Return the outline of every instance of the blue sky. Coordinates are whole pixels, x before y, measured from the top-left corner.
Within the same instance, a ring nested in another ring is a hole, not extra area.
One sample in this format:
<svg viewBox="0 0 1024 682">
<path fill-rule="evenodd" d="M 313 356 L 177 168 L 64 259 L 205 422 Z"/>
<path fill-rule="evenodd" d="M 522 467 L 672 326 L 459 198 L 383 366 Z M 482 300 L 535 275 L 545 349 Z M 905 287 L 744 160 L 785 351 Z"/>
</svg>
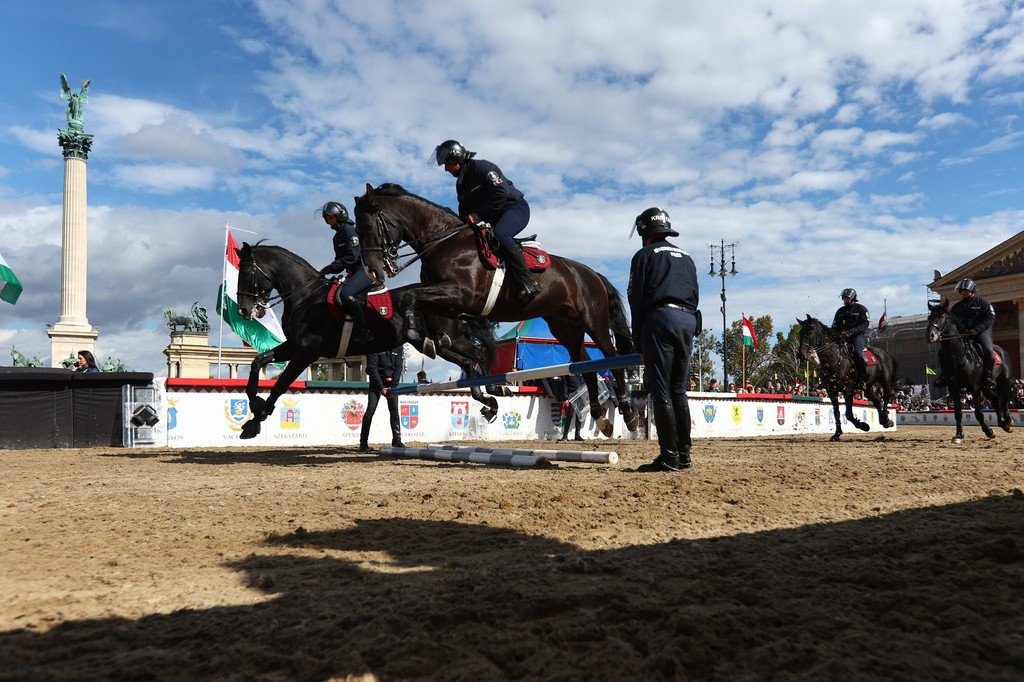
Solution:
<svg viewBox="0 0 1024 682">
<path fill-rule="evenodd" d="M 625 293 L 630 258 L 640 243 L 627 240 L 634 217 L 649 205 L 665 208 L 702 273 L 702 305 L 708 325 L 720 333 L 720 279 L 707 276 L 711 242 L 736 243 L 737 276 L 726 279 L 729 317 L 771 314 L 780 328 L 806 313 L 830 319 L 842 288 L 852 285 L 876 321 L 886 303 L 890 317 L 924 312 L 933 269 L 947 272 L 1022 230 L 1020 148 L 1024 138 L 1024 8 L 1020 2 L 892 0 L 710 3 L 673 0 L 496 3 L 292 0 L 150 1 L 6 3 L 0 25 L 0 55 L 7 67 L 0 82 L 0 251 L 26 287 L 18 305 L 0 304 L 0 363 L 11 350 L 49 358 L 45 327 L 59 318 L 62 165 L 56 130 L 66 125 L 58 75 L 65 72 L 73 86 L 91 78 L 84 127 L 96 137 L 89 160 L 88 320 L 100 329 L 96 355 L 120 357 L 133 369 L 166 373 L 164 308 L 187 311 L 196 300 L 212 310 L 221 274 L 224 223 L 244 228 L 302 255 L 318 267 L 330 261 L 330 232 L 313 211 L 330 198 L 350 205 L 367 183 L 395 181 L 441 204 L 455 206 L 453 180 L 426 159 L 436 143 L 452 137 L 500 166 L 531 201 L 533 230 L 547 249 L 587 263 L 606 274 Z M 429 366 L 433 378 L 443 378 L 451 366 Z"/>
</svg>

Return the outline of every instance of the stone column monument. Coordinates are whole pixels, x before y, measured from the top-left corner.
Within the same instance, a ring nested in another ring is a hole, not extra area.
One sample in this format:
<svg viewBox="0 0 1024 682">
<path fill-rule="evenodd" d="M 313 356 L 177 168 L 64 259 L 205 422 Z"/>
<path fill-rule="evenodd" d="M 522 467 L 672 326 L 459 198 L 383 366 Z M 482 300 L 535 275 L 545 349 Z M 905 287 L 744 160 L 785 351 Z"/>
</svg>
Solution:
<svg viewBox="0 0 1024 682">
<path fill-rule="evenodd" d="M 84 349 L 93 351 L 99 331 L 90 325 L 86 316 L 87 268 L 87 160 L 94 136 L 84 132 L 83 111 L 88 99 L 89 80 L 84 80 L 79 93 L 73 92 L 65 75 L 61 73 L 62 98 L 68 101 L 67 129 L 58 129 L 58 140 L 65 159 L 62 231 L 62 261 L 61 314 L 57 322 L 48 328 L 47 333 L 51 340 L 51 367 L 61 367 L 61 361 Z"/>
</svg>

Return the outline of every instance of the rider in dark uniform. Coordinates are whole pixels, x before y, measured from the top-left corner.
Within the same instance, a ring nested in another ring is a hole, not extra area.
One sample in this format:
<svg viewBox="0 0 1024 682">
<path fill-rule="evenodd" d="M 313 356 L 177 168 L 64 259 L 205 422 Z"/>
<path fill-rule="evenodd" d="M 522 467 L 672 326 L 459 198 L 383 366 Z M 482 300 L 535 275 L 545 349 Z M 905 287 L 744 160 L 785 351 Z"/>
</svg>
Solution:
<svg viewBox="0 0 1024 682">
<path fill-rule="evenodd" d="M 832 325 L 833 329 L 840 332 L 840 336 L 854 347 L 853 360 L 857 375 L 856 380 L 859 387 L 864 388 L 867 381 L 867 368 L 864 353 L 867 344 L 865 334 L 869 327 L 868 309 L 857 301 L 857 292 L 851 288 L 846 288 L 841 293 L 840 297 L 843 301 L 843 305 L 836 311 Z"/>
<path fill-rule="evenodd" d="M 368 354 L 366 369 L 369 380 L 367 406 L 362 418 L 359 451 L 364 452 L 369 451 L 368 438 L 371 424 L 381 396 L 385 396 L 389 411 L 393 447 L 405 447 L 401 440 L 400 412 L 399 397 L 391 393 L 390 389 L 397 386 L 403 371 L 404 353 L 401 345 L 389 351 Z"/>
<path fill-rule="evenodd" d="M 521 246 L 513 238 L 525 229 L 530 219 L 530 208 L 524 196 L 494 163 L 481 159 L 475 159 L 475 152 L 468 151 L 456 140 L 447 140 L 435 148 L 435 161 L 457 179 L 456 187 L 460 218 L 474 225 L 484 222 L 490 224 L 500 244 L 499 254 L 519 284 L 518 296 L 523 303 L 528 303 L 541 291 L 533 279 L 524 258 Z"/>
<path fill-rule="evenodd" d="M 364 271 L 359 242 L 354 223 L 343 205 L 334 201 L 329 201 L 320 210 L 323 220 L 334 229 L 333 244 L 336 259 L 320 270 L 320 276 L 345 272 L 347 276 L 342 285 L 337 288 L 335 299 L 338 305 L 342 306 L 355 324 L 352 341 L 362 344 L 371 340 L 373 336 L 366 323 L 363 301 L 359 297 L 373 285 L 373 281 Z"/>
<path fill-rule="evenodd" d="M 668 213 L 657 207 L 646 210 L 636 218 L 634 228 L 643 240 L 643 246 L 632 258 L 628 294 L 632 321 L 634 345 L 641 351 L 645 367 L 645 378 L 653 403 L 653 414 L 658 436 L 660 453 L 652 463 L 638 466 L 638 472 L 673 471 L 691 468 L 691 424 L 688 404 L 687 385 L 694 336 L 699 332 L 699 286 L 694 262 L 686 252 L 667 241 L 667 237 L 679 235 L 672 229 Z"/>
<path fill-rule="evenodd" d="M 976 294 L 976 284 L 971 278 L 960 279 L 954 289 L 961 294 L 961 300 L 952 306 L 950 314 L 956 322 L 961 334 L 972 336 L 974 341 L 981 346 L 984 369 L 984 382 L 990 387 L 995 387 L 994 374 L 993 340 L 991 334 L 991 328 L 995 319 L 995 312 L 993 307 L 987 300 Z M 941 387 L 946 385 L 944 377 L 945 367 L 934 384 Z"/>
</svg>

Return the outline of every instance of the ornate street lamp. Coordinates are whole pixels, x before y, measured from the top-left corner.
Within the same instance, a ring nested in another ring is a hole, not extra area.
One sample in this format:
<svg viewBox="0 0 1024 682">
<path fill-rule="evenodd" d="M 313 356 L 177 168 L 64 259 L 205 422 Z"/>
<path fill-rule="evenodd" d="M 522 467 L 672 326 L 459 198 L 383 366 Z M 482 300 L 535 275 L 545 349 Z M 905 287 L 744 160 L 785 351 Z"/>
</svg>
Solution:
<svg viewBox="0 0 1024 682">
<path fill-rule="evenodd" d="M 719 276 L 722 282 L 721 297 L 722 304 L 721 308 L 723 323 L 722 351 L 723 373 L 723 388 L 728 386 L 727 360 L 728 352 L 726 343 L 727 339 L 726 294 L 725 278 L 727 274 L 736 275 L 735 256 L 736 243 L 725 244 L 723 239 L 719 245 L 709 244 L 711 251 L 710 276 Z M 728 249 L 731 261 L 731 270 L 726 271 L 726 253 Z M 719 258 L 717 272 L 715 256 L 717 250 Z"/>
</svg>

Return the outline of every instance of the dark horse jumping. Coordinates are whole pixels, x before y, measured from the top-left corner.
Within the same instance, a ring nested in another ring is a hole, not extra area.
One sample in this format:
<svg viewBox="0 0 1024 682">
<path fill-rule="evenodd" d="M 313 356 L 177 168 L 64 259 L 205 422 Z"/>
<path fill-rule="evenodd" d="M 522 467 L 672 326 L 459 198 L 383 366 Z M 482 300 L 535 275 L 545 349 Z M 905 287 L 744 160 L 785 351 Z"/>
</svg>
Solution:
<svg viewBox="0 0 1024 682">
<path fill-rule="evenodd" d="M 992 374 L 996 384 L 995 390 L 984 385 L 984 369 L 981 359 L 981 348 L 965 340 L 967 336 L 961 335 L 948 308 L 948 301 L 941 304 L 929 304 L 929 310 L 927 335 L 930 343 L 940 342 L 939 358 L 949 395 L 954 407 L 956 432 L 952 442 L 963 443 L 961 389 L 965 389 L 972 395 L 975 417 L 988 439 L 995 438 L 995 434 L 985 421 L 982 406 L 982 395 L 994 406 L 997 423 L 1005 431 L 1012 432 L 1013 422 L 1009 410 L 1011 391 L 1011 372 L 1005 351 L 998 346 L 993 346 L 998 357 Z"/>
<path fill-rule="evenodd" d="M 853 411 L 853 397 L 856 390 L 856 371 L 850 346 L 836 331 L 808 315 L 806 320 L 797 320 L 801 327 L 800 331 L 798 356 L 801 360 L 814 359 L 821 368 L 827 392 L 832 404 L 835 421 L 835 432 L 830 440 L 839 441 L 842 434 L 840 409 L 838 402 L 839 394 L 844 396 L 846 419 L 861 431 L 870 431 L 870 426 L 856 418 Z M 888 412 L 888 406 L 892 398 L 896 367 L 895 358 L 877 348 L 868 346 L 868 351 L 874 355 L 874 360 L 868 362 L 868 376 L 864 394 L 878 412 L 880 423 L 888 429 L 895 425 Z"/>
<path fill-rule="evenodd" d="M 583 345 L 587 334 L 606 357 L 633 353 L 631 334 L 620 295 L 608 279 L 580 262 L 552 255 L 547 270 L 532 273 L 542 292 L 527 305 L 520 302 L 512 288 L 506 286 L 492 292 L 492 281 L 497 271 L 487 268 L 479 254 L 476 231 L 450 210 L 408 192 L 399 185 L 388 183 L 374 189 L 368 184 L 365 196 L 356 198 L 354 211 L 365 267 L 378 282 L 399 272 L 398 246 L 406 242 L 422 261 L 421 280 L 425 286 L 410 292 L 407 314 L 410 339 L 418 334 L 412 311 L 452 317 L 479 316 L 504 322 L 543 317 L 555 338 L 568 350 L 572 362 L 590 359 Z M 639 420 L 625 391 L 624 370 L 613 370 L 618 405 L 628 430 L 635 430 Z M 602 416 L 595 373 L 583 374 L 588 389 L 592 416 L 605 436 L 611 436 L 612 424 Z M 613 345 L 610 330 L 616 338 Z"/>
<path fill-rule="evenodd" d="M 276 401 L 302 372 L 318 358 L 337 356 L 344 326 L 331 315 L 325 298 L 329 284 L 305 260 L 281 247 L 244 243 L 237 251 L 240 259 L 237 298 L 241 315 L 247 319 L 262 316 L 269 304 L 271 291 L 276 289 L 284 306 L 282 326 L 287 338 L 281 345 L 257 355 L 253 362 L 246 389 L 253 416 L 243 427 L 241 438 L 254 438 L 260 431 L 260 425 L 273 411 Z M 441 343 L 437 354 L 460 367 L 469 376 L 479 376 L 474 363 L 486 370 L 493 359 L 495 340 L 490 326 L 483 320 L 465 322 L 444 318 L 421 321 L 437 329 Z M 391 290 L 395 313 L 389 320 L 377 315 L 367 315 L 367 323 L 375 336 L 369 343 L 348 345 L 344 352 L 347 357 L 389 350 L 406 341 L 404 310 L 407 294 L 419 284 Z M 259 371 L 271 362 L 288 362 L 265 400 L 257 395 Z M 474 386 L 472 396 L 485 405 L 480 411 L 489 422 L 497 416 L 497 401 Z M 422 352 L 424 344 L 412 344 Z"/>
</svg>

